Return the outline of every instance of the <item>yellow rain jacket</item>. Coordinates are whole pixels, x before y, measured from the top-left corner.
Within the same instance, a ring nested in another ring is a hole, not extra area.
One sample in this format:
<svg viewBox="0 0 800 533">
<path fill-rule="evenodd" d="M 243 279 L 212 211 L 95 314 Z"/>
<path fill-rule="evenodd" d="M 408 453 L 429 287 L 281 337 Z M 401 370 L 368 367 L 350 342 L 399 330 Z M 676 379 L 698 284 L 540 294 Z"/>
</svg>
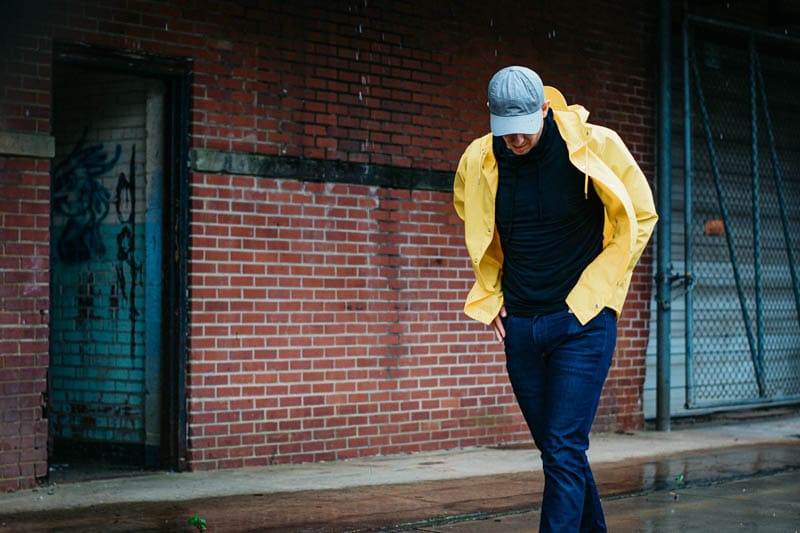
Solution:
<svg viewBox="0 0 800 533">
<path fill-rule="evenodd" d="M 651 189 L 638 165 L 618 135 L 610 129 L 586 122 L 589 112 L 580 105 L 567 105 L 563 95 L 553 87 L 545 87 L 545 99 L 549 100 L 559 132 L 566 143 L 571 163 L 586 175 L 585 191 L 590 178 L 605 210 L 602 251 L 586 268 L 566 299 L 567 305 L 582 324 L 586 324 L 605 307 L 621 312 L 631 280 L 633 270 L 649 239 L 657 220 Z M 495 224 L 495 199 L 498 183 L 498 167 L 492 151 L 492 133 L 472 141 L 461 157 L 454 181 L 454 206 L 465 227 L 465 241 L 476 280 L 466 299 L 464 310 L 468 316 L 489 325 L 498 314 L 503 304 L 501 285 L 503 254 Z"/>
</svg>

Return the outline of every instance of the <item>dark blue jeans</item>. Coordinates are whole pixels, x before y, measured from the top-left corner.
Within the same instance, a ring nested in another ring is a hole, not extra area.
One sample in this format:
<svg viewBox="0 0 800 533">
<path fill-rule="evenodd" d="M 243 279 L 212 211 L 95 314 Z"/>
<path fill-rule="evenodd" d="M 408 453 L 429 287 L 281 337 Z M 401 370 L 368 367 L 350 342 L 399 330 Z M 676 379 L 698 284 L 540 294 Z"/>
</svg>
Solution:
<svg viewBox="0 0 800 533">
<path fill-rule="evenodd" d="M 508 374 L 521 410 L 542 457 L 545 480 L 540 526 L 540 532 L 606 532 L 606 526 L 602 507 L 586 454 L 589 446 L 589 434 L 616 344 L 616 316 L 613 310 L 605 309 L 583 327 L 571 312 L 565 311 L 525 318 L 508 316 L 504 321 L 506 331 L 505 346 Z"/>
</svg>

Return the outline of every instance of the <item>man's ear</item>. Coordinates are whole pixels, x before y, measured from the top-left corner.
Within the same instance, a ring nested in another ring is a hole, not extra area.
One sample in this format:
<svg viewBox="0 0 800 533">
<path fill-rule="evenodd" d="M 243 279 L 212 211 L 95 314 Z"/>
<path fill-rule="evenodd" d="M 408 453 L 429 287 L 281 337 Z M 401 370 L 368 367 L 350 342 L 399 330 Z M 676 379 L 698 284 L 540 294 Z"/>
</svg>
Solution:
<svg viewBox="0 0 800 533">
<path fill-rule="evenodd" d="M 542 106 L 542 111 L 543 115 L 546 115 L 550 107 L 551 100 L 545 100 L 544 104 Z"/>
</svg>

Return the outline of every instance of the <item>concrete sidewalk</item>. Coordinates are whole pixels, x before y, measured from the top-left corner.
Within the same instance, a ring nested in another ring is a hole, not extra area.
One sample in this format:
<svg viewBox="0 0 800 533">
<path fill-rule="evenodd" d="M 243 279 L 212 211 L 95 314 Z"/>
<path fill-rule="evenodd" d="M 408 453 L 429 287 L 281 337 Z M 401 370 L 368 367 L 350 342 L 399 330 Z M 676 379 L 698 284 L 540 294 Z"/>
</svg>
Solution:
<svg viewBox="0 0 800 533">
<path fill-rule="evenodd" d="M 3 513 L 92 506 L 114 502 L 176 501 L 247 494 L 302 491 L 465 478 L 541 470 L 541 462 L 535 449 L 471 448 L 453 451 L 358 459 L 349 461 L 184 473 L 158 473 L 104 480 L 71 483 L 0 495 L 0 509 Z M 784 443 L 800 445 L 800 410 L 789 416 L 736 420 L 684 427 L 667 432 L 639 431 L 622 434 L 602 433 L 592 435 L 589 455 L 592 465 L 636 459 L 683 454 L 692 452 L 766 443 Z"/>
</svg>

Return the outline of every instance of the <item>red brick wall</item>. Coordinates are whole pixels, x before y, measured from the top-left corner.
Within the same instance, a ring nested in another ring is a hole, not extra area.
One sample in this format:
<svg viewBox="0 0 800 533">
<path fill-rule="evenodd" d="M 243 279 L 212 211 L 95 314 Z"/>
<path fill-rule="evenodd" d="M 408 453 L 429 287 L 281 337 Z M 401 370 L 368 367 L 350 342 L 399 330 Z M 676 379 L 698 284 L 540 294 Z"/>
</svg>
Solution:
<svg viewBox="0 0 800 533">
<path fill-rule="evenodd" d="M 618 339 L 615 353 L 598 410 L 597 418 L 593 427 L 594 431 L 625 431 L 641 429 L 643 424 L 643 407 L 642 398 L 646 372 L 646 367 L 643 358 L 647 350 L 651 309 L 650 292 L 653 282 L 651 267 L 653 251 L 652 247 L 647 249 L 634 273 L 625 307 L 618 323 Z"/>
<path fill-rule="evenodd" d="M 190 349 L 187 376 L 190 467 L 198 469 L 415 451 L 528 439 L 505 377 L 503 355 L 486 328 L 463 317 L 460 307 L 472 279 L 447 187 L 461 151 L 471 139 L 488 130 L 484 88 L 493 71 L 510 63 L 526 64 L 592 112 L 592 119 L 620 131 L 649 177 L 654 171 L 655 4 L 636 2 L 561 2 L 553 13 L 511 2 L 265 2 L 253 9 L 236 2 L 94 2 L 52 3 L 13 16 L 21 46 L 1 40 L 10 81 L 2 87 L 0 130 L 49 133 L 50 55 L 54 41 L 92 45 L 126 52 L 192 58 L 191 148 L 442 172 L 439 191 L 370 187 L 369 172 L 352 180 L 362 185 L 326 184 L 323 175 L 299 179 L 195 173 L 191 177 Z M 45 435 L 38 400 L 45 391 L 46 327 L 38 313 L 47 307 L 47 212 L 35 214 L 34 256 L 44 261 L 40 275 L 2 289 L 26 311 L 3 311 L 2 333 L 22 331 L 25 339 L 1 340 L 18 363 L 36 407 L 24 408 L 28 422 L 3 420 L 3 434 L 16 434 L 28 423 L 32 435 Z M 635 277 L 634 290 L 620 325 L 619 348 L 595 428 L 626 429 L 642 426 L 641 402 L 650 284 L 648 265 Z M 46 201 L 46 162 L 9 159 L 2 170 L 4 190 L 36 191 L 34 201 Z M 42 460 L 41 450 L 35 460 L 1 456 L 2 479 L 30 485 L 31 472 L 12 476 L 7 469 Z M 0 230 L 23 240 L 14 217 L 30 211 L 11 201 Z M 26 271 L 30 256 L 5 247 L 3 259 Z M 38 318 L 37 326 L 18 327 L 29 311 Z"/>
<path fill-rule="evenodd" d="M 49 261 L 49 160 L 26 157 L 10 157 L 0 153 L 0 492 L 33 487 L 37 478 L 47 475 L 47 421 L 43 418 L 48 363 Z M 49 44 L 29 25 L 30 32 L 9 32 L 5 25 L 11 20 L 5 19 L 0 24 L 0 131 L 20 131 L 29 134 L 49 135 L 49 92 L 50 62 Z"/>
<path fill-rule="evenodd" d="M 12 8 L 8 3 L 0 7 L 0 88 L 0 131 L 15 131 L 28 133 L 47 134 L 51 133 L 50 110 L 51 105 L 50 84 L 52 68 L 51 39 L 32 12 L 17 10 L 7 13 Z M 34 10 L 38 6 L 33 6 L 28 9 Z"/>
<path fill-rule="evenodd" d="M 47 423 L 43 418 L 43 394 L 46 390 L 46 375 L 48 363 L 48 332 L 49 204 L 49 161 L 0 157 L 0 282 L 0 492 L 30 487 L 35 478 L 46 475 Z"/>
<path fill-rule="evenodd" d="M 470 283 L 461 252 L 460 222 L 449 210 L 450 195 L 446 193 L 215 175 L 195 175 L 192 197 L 192 308 L 190 380 L 190 463 L 196 468 L 258 465 L 276 461 L 316 461 L 494 443 L 519 439 L 523 433 L 505 377 L 503 356 L 461 316 L 461 298 Z"/>
</svg>

